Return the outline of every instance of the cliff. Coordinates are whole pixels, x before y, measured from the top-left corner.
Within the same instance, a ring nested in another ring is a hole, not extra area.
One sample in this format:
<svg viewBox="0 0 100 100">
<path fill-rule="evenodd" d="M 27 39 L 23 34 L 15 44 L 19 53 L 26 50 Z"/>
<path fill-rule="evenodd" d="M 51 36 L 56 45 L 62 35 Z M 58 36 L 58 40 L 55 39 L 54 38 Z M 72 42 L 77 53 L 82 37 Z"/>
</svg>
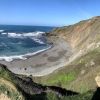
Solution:
<svg viewBox="0 0 100 100">
<path fill-rule="evenodd" d="M 0 100 L 50 100 L 55 99 L 53 100 L 58 100 L 59 97 L 60 100 L 64 100 L 64 98 L 70 100 L 70 98 L 74 99 L 75 97 L 73 96 L 76 96 L 76 98 L 83 98 L 83 95 L 80 95 L 79 93 L 64 89 L 65 88 L 62 88 L 54 86 L 48 86 L 36 83 L 29 77 L 19 75 L 15 74 L 8 70 L 6 66 L 4 65 L 0 64 Z M 90 95 L 91 93 L 91 97 L 93 95 L 93 91 L 92 91 L 85 94 L 84 95 L 89 97 L 87 98 L 91 98 Z"/>
<path fill-rule="evenodd" d="M 50 33 L 48 35 L 52 41 L 56 41 L 58 38 L 63 39 L 68 42 L 71 47 L 72 47 L 73 55 L 70 56 L 74 56 L 69 59 L 70 62 L 70 60 L 72 61 L 63 67 L 55 71 L 51 74 L 46 76 L 36 78 L 32 78 L 37 82 L 39 82 L 42 84 L 51 85 L 60 86 L 64 88 L 76 91 L 83 94 L 84 93 L 88 92 L 89 90 L 94 89 L 98 86 L 97 85 L 95 81 L 95 77 L 99 74 L 100 76 L 100 18 L 99 16 L 86 20 L 80 21 L 80 22 L 73 25 L 66 26 L 57 28 L 55 29 Z M 98 99 L 94 99 L 92 100 L 96 100 Z M 99 91 L 99 89 L 96 90 Z M 100 96 L 100 91 L 99 94 Z M 79 100 L 81 100 L 80 98 Z M 89 100 L 88 98 L 87 100 Z"/>
<path fill-rule="evenodd" d="M 75 48 L 81 49 L 85 48 L 92 43 L 97 42 L 100 40 L 100 16 L 96 16 L 98 17 L 94 17 L 90 19 L 81 21 L 73 25 L 71 25 L 59 28 L 54 29 L 51 33 L 51 34 L 56 36 L 61 37 L 67 41 L 69 42 L 69 43 L 72 47 L 72 48 L 76 49 Z"/>
<path fill-rule="evenodd" d="M 95 80 L 94 80 L 97 74 L 100 73 L 100 26 L 100 17 L 98 16 L 91 19 L 85 20 L 75 24 L 67 26 L 54 29 L 51 33 L 48 33 L 48 39 L 50 39 L 50 41 L 56 41 L 56 39 L 60 40 L 63 39 L 67 41 L 72 48 L 73 50 L 78 52 L 81 50 L 83 51 L 88 50 L 88 52 L 82 53 L 83 54 L 79 57 L 75 59 L 70 63 L 62 68 L 49 75 L 42 77 L 35 77 L 29 76 L 29 77 L 21 75 L 15 74 L 9 70 L 7 68 L 5 65 L 0 64 L 0 100 L 98 100 L 95 98 L 100 98 L 100 90 L 99 86 L 96 91 L 96 88 L 97 84 L 95 82 Z M 76 52 L 73 53 L 76 54 Z"/>
</svg>

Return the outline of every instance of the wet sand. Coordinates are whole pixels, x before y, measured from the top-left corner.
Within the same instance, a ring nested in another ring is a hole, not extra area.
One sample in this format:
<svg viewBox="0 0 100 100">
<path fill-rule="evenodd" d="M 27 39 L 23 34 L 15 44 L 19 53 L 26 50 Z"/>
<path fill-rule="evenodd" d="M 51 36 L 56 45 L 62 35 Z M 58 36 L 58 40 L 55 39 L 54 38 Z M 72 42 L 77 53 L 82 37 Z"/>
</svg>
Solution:
<svg viewBox="0 0 100 100">
<path fill-rule="evenodd" d="M 25 60 L 15 60 L 11 62 L 4 61 L 0 61 L 0 63 L 7 65 L 8 69 L 9 69 L 13 72 L 17 74 L 29 75 L 36 76 L 43 76 L 51 73 L 55 70 L 59 68 L 64 66 L 64 65 L 68 60 L 69 58 L 72 54 L 71 48 L 68 44 L 67 42 L 62 39 L 58 39 L 53 42 L 53 46 L 52 48 L 48 50 L 33 56 L 32 56 Z"/>
</svg>

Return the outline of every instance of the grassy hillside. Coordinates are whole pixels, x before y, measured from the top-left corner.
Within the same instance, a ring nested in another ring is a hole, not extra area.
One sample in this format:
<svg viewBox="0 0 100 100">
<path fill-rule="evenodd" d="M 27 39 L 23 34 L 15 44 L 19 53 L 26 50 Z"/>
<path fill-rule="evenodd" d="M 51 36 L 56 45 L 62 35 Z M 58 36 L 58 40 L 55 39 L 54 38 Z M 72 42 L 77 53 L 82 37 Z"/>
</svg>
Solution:
<svg viewBox="0 0 100 100">
<path fill-rule="evenodd" d="M 99 74 L 100 74 L 100 22 L 100 17 L 96 17 L 91 19 L 83 21 L 82 21 L 76 24 L 60 28 L 55 29 L 50 35 L 49 33 L 49 37 L 55 39 L 59 38 L 64 39 L 69 42 L 73 49 L 74 52 L 74 50 L 78 52 L 82 49 L 83 53 L 80 57 L 77 58 L 69 64 L 49 75 L 41 77 L 31 77 L 33 76 L 28 77 L 20 75 L 15 74 L 8 70 L 6 66 L 0 64 L 0 100 L 100 100 L 100 88 L 97 88 L 97 85 L 95 81 L 95 77 Z M 95 93 L 95 91 L 96 87 L 97 89 Z M 98 98 L 99 96 L 99 99 L 95 99 Z"/>
<path fill-rule="evenodd" d="M 72 47 L 73 50 L 75 54 L 78 52 L 82 51 L 82 52 L 81 56 L 77 58 L 72 62 L 68 65 L 67 65 L 51 74 L 46 76 L 40 77 L 34 77 L 33 80 L 35 80 L 37 82 L 47 85 L 52 85 L 64 87 L 64 88 L 76 91 L 82 93 L 86 92 L 91 89 L 94 89 L 97 85 L 95 81 L 95 77 L 100 73 L 100 16 L 96 16 L 98 17 L 94 17 L 91 19 L 80 21 L 80 22 L 73 25 L 63 27 L 54 29 L 50 34 L 51 34 L 51 38 L 56 37 L 64 39 L 69 42 L 69 43 Z"/>
<path fill-rule="evenodd" d="M 89 91 L 91 89 L 97 88 L 96 87 L 97 85 L 95 81 L 95 77 L 100 73 L 100 48 L 97 48 L 88 52 L 84 55 L 79 58 L 78 58 L 67 66 L 66 66 L 63 68 L 58 70 L 51 74 L 50 75 L 37 78 L 33 78 L 36 82 L 40 82 L 41 84 L 52 85 L 64 87 L 64 88 L 76 91 L 82 93 Z"/>
<path fill-rule="evenodd" d="M 61 95 L 59 91 L 54 88 L 54 89 L 48 86 L 44 86 L 33 82 L 30 80 L 30 78 L 22 76 L 16 75 L 9 71 L 4 65 L 0 65 L 0 100 L 91 100 L 92 96 L 93 98 L 94 91 L 87 91 L 89 92 L 82 94 L 72 95 L 71 96 L 72 92 L 65 90 L 67 94 L 65 95 Z M 69 76 L 70 78 L 70 75 Z"/>
<path fill-rule="evenodd" d="M 24 98 L 22 94 L 22 93 L 13 82 L 11 74 L 12 73 L 6 70 L 6 69 L 1 66 L 3 65 L 0 65 L 0 100 L 24 100 Z"/>
</svg>

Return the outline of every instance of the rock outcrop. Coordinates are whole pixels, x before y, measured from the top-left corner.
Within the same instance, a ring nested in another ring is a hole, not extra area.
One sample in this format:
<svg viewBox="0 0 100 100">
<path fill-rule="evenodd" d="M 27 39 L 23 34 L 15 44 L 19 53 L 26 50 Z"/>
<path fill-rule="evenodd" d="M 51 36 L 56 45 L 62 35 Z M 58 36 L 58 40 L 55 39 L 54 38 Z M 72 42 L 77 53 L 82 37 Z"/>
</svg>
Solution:
<svg viewBox="0 0 100 100">
<path fill-rule="evenodd" d="M 98 42 L 100 39 L 100 16 L 96 16 L 98 17 L 94 17 L 90 19 L 81 21 L 80 22 L 73 25 L 71 25 L 59 28 L 54 29 L 51 34 L 56 36 L 61 37 L 67 41 L 69 42 L 69 44 L 73 47 L 71 48 L 78 49 L 83 49 L 90 45 L 91 43 Z"/>
</svg>

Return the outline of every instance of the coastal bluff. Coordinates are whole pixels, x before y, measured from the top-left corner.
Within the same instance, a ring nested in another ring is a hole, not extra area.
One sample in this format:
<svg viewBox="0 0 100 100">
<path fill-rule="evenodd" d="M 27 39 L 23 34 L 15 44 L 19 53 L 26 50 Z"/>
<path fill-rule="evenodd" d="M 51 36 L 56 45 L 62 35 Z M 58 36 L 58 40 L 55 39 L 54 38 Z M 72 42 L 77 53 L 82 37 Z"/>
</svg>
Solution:
<svg viewBox="0 0 100 100">
<path fill-rule="evenodd" d="M 62 38 L 68 42 L 72 47 L 74 49 L 79 49 L 77 50 L 81 49 L 88 48 L 90 44 L 96 43 L 99 42 L 100 36 L 100 16 L 97 16 L 90 19 L 84 20 L 83 20 L 75 24 L 67 26 L 55 28 L 51 33 L 53 36 L 61 37 Z"/>
<path fill-rule="evenodd" d="M 0 62 L 0 86 L 1 84 L 0 91 L 0 97 L 7 100 L 38 100 L 54 100 L 66 100 L 99 100 L 94 98 L 100 98 L 100 89 L 97 85 L 95 81 L 95 78 L 100 71 L 100 18 L 99 16 L 86 20 L 80 21 L 80 22 L 73 25 L 66 26 L 54 29 L 50 33 L 46 34 L 48 41 L 52 44 L 52 48 L 33 56 L 31 56 L 24 60 L 16 60 L 9 62 L 2 60 Z M 97 77 L 96 81 L 97 80 L 99 82 Z"/>
<path fill-rule="evenodd" d="M 99 16 L 86 20 L 84 20 L 72 25 L 61 27 L 54 29 L 49 33 L 47 34 L 46 35 L 47 38 L 49 43 L 52 43 L 52 48 L 41 53 L 28 57 L 28 59 L 22 60 L 16 60 L 9 62 L 1 60 L 0 63 L 7 65 L 8 69 L 9 69 L 13 72 L 17 74 L 29 75 L 36 76 L 42 76 L 47 75 L 51 73 L 60 68 L 69 64 L 77 58 L 82 56 L 83 55 L 84 55 L 89 51 L 99 47 L 100 45 L 100 41 L 99 43 L 100 37 L 100 18 Z"/>
</svg>

